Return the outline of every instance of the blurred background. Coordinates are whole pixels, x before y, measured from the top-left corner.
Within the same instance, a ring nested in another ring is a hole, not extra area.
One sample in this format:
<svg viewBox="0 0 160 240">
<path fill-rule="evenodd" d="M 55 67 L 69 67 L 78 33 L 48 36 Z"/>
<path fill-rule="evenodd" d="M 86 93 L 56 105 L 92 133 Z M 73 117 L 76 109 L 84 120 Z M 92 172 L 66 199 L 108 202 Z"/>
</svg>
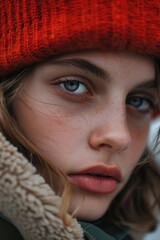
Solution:
<svg viewBox="0 0 160 240">
<path fill-rule="evenodd" d="M 157 118 L 153 123 L 150 130 L 148 145 L 151 150 L 152 150 L 155 142 L 156 135 L 158 131 L 158 130 L 160 127 L 160 118 Z M 148 234 L 142 239 L 145 240 L 160 240 L 160 216 L 159 219 L 159 224 L 156 230 L 155 231 Z M 155 158 L 156 160 L 159 164 L 160 166 L 160 138 L 159 141 L 157 142 L 159 142 L 158 146 L 156 150 Z"/>
</svg>

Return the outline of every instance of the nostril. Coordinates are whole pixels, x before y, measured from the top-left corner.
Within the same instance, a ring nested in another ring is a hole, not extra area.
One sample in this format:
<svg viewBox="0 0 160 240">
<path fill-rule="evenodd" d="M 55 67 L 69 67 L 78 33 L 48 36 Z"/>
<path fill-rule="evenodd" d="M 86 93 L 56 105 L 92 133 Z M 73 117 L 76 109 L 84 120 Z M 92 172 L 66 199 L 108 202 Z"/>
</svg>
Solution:
<svg viewBox="0 0 160 240">
<path fill-rule="evenodd" d="M 104 143 L 102 143 L 98 146 L 101 147 L 106 147 L 112 149 L 113 148 L 112 145 Z"/>
</svg>

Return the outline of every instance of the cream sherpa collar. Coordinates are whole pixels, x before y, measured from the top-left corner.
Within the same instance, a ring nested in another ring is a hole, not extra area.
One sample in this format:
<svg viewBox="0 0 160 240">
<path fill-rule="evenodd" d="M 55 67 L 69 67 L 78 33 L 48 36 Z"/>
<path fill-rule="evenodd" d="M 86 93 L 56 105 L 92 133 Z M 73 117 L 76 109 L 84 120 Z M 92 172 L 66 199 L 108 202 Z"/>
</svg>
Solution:
<svg viewBox="0 0 160 240">
<path fill-rule="evenodd" d="M 25 240 L 63 240 L 83 240 L 83 232 L 80 226 L 75 219 L 68 215 L 68 219 L 70 219 L 71 225 L 65 228 L 62 221 L 58 215 L 61 201 L 60 197 L 56 196 L 52 189 L 47 185 L 42 177 L 36 173 L 35 167 L 25 159 L 23 155 L 18 152 L 16 148 L 9 143 L 0 132 L 0 211 L 13 222 L 20 232 Z"/>
</svg>

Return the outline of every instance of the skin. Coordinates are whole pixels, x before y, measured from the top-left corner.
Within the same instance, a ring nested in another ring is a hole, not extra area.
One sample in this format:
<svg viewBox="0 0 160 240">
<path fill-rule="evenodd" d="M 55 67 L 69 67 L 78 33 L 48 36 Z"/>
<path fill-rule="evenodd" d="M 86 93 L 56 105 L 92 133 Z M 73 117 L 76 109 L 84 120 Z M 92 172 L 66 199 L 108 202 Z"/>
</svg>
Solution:
<svg viewBox="0 0 160 240">
<path fill-rule="evenodd" d="M 68 212 L 72 212 L 79 206 L 75 216 L 79 219 L 92 221 L 102 217 L 115 197 L 124 186 L 146 147 L 146 143 L 153 110 L 150 104 L 150 101 L 154 103 L 156 92 L 155 88 L 150 86 L 139 86 L 149 81 L 154 80 L 155 76 L 154 64 L 152 60 L 143 56 L 129 53 L 115 52 L 87 51 L 62 56 L 57 58 L 50 63 L 45 62 L 40 64 L 31 76 L 26 81 L 23 87 L 17 95 L 12 105 L 14 113 L 20 127 L 24 133 L 35 145 L 41 149 L 50 162 L 59 168 L 67 175 L 78 172 L 91 166 L 99 165 L 112 167 L 116 167 L 121 171 L 122 178 L 114 192 L 107 194 L 101 194 L 93 193 L 74 188 Z M 99 76 L 89 70 L 70 64 L 64 64 L 64 60 L 73 59 L 85 59 L 103 70 L 104 76 Z M 74 80 L 82 82 L 76 90 L 72 92 L 68 89 L 64 83 L 65 80 L 72 81 Z M 41 165 L 37 165 L 38 170 L 42 173 Z"/>
</svg>

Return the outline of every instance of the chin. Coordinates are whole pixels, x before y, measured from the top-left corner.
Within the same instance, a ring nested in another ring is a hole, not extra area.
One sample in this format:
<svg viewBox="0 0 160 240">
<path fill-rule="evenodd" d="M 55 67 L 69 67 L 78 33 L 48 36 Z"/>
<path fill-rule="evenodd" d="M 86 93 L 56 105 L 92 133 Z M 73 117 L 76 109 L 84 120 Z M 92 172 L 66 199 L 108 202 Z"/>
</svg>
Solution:
<svg viewBox="0 0 160 240">
<path fill-rule="evenodd" d="M 105 196 L 96 194 L 84 193 L 85 194 L 77 193 L 72 196 L 69 208 L 69 213 L 71 214 L 79 220 L 84 221 L 88 221 L 90 222 L 95 221 L 99 219 L 105 214 L 108 209 L 111 202 L 113 196 L 109 195 Z"/>
<path fill-rule="evenodd" d="M 106 213 L 104 212 L 102 213 L 98 212 L 94 212 L 93 214 L 93 210 L 92 208 L 92 213 L 90 212 L 86 213 L 86 211 L 83 212 L 81 209 L 80 212 L 76 214 L 75 215 L 76 218 L 81 221 L 92 222 L 93 222 L 101 218 Z"/>
</svg>

